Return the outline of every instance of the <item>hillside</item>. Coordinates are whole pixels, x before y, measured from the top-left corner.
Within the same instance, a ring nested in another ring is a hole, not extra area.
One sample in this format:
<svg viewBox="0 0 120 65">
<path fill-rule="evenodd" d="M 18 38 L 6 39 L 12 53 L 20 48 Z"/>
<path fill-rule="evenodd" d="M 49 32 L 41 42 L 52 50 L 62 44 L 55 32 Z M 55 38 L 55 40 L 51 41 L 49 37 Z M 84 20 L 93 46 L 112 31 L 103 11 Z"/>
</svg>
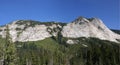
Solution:
<svg viewBox="0 0 120 65">
<path fill-rule="evenodd" d="M 60 33 L 63 37 L 72 38 L 87 37 L 85 38 L 92 37 L 98 38 L 102 40 L 107 40 L 117 42 L 119 42 L 115 39 L 120 39 L 120 35 L 113 32 L 109 29 L 104 24 L 100 19 L 96 18 L 90 18 L 78 17 L 78 18 L 69 23 L 47 22 L 42 22 L 30 20 L 21 20 L 13 21 L 12 23 L 8 24 L 7 25 L 9 26 L 10 34 L 13 42 L 20 41 L 20 42 L 33 41 L 44 40 L 42 39 L 48 38 L 53 36 L 57 36 L 58 33 Z M 6 27 L 7 26 L 4 26 L 0 27 L 0 35 L 4 38 L 6 34 L 5 35 Z"/>
<path fill-rule="evenodd" d="M 116 34 L 120 32 L 119 31 L 113 30 L 108 29 L 100 19 L 96 18 L 87 18 L 79 17 L 70 23 L 66 23 L 48 22 L 41 22 L 30 20 L 18 20 L 1 27 L 0 28 L 0 65 L 120 65 L 119 59 L 120 61 L 120 35 L 118 34 Z M 114 31 L 117 32 L 117 33 L 114 33 Z"/>
<path fill-rule="evenodd" d="M 61 41 L 59 41 L 60 39 L 56 37 L 57 38 L 47 38 L 43 40 L 38 41 L 22 42 L 15 42 L 17 50 L 17 57 L 19 58 L 16 65 L 27 65 L 25 64 L 32 65 L 119 65 L 120 55 L 120 44 L 116 44 L 115 42 L 111 42 L 106 40 L 102 40 L 95 38 L 85 38 L 85 37 L 73 39 L 72 38 L 70 39 L 76 41 L 76 43 L 74 44 L 69 44 L 65 42 L 69 38 L 61 38 Z M 0 41 L 3 45 L 0 45 L 0 50 L 2 50 L 3 46 L 5 42 L 5 40 L 0 38 Z M 0 55 L 1 58 L 3 56 L 1 55 Z M 2 52 L 3 51 L 0 51 L 1 54 Z"/>
</svg>

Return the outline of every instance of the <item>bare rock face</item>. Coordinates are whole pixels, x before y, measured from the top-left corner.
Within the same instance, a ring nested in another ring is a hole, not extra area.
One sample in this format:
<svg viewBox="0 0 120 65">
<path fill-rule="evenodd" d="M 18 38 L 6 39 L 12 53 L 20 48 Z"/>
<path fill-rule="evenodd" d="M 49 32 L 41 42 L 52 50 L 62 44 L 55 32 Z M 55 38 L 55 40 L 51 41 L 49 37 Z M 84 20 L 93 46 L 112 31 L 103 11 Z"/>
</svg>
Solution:
<svg viewBox="0 0 120 65">
<path fill-rule="evenodd" d="M 42 40 L 46 38 L 48 38 L 52 36 L 57 36 L 59 31 L 60 34 L 60 31 L 63 37 L 72 38 L 86 37 L 86 38 L 90 37 L 94 37 L 105 40 L 113 41 L 118 42 L 116 39 L 120 40 L 120 35 L 117 34 L 108 29 L 100 19 L 96 18 L 87 19 L 83 17 L 80 17 L 78 18 L 72 22 L 65 25 L 61 25 L 60 23 L 50 22 L 49 23 L 43 22 L 39 22 L 28 20 L 19 20 L 15 21 L 10 24 L 8 24 L 9 28 L 10 35 L 12 39 L 13 42 L 18 41 L 24 42 L 29 41 L 33 41 Z M 4 39 L 6 35 L 6 26 L 2 26 L 4 27 L 0 27 L 0 37 L 1 35 Z M 69 40 L 68 43 L 70 42 L 72 45 L 72 41 Z"/>
<path fill-rule="evenodd" d="M 81 17 L 77 19 L 71 23 L 69 23 L 65 26 L 63 28 L 62 33 L 63 37 L 75 38 L 84 37 L 94 37 L 105 40 L 113 41 L 117 42 L 116 38 L 117 39 L 120 39 L 120 35 L 117 34 L 112 32 L 112 31 L 108 29 L 100 19 L 96 18 L 87 19 L 82 17 Z"/>
<path fill-rule="evenodd" d="M 34 22 L 24 21 L 19 20 L 17 21 L 12 22 L 14 23 L 8 24 L 9 28 L 9 32 L 13 42 L 18 41 L 24 42 L 29 41 L 33 41 L 42 40 L 46 38 L 53 36 L 51 35 L 56 36 L 57 34 L 58 29 L 56 28 L 60 27 L 58 28 L 62 27 L 58 24 L 54 23 L 49 23 L 49 26 L 47 22 L 47 24 L 45 23 L 40 23 L 36 22 L 38 23 Z M 3 38 L 5 38 L 6 34 L 6 30 L 5 32 L 6 26 L 3 27 L 0 27 L 0 31 L 1 29 L 0 34 Z M 51 30 L 56 29 L 56 32 L 55 32 Z M 50 33 L 51 32 L 53 33 Z"/>
<path fill-rule="evenodd" d="M 47 31 L 47 27 L 44 25 L 37 25 L 34 27 L 30 27 L 28 28 L 19 35 L 18 40 L 19 41 L 33 41 L 42 40 L 46 38 L 51 36 Z"/>
</svg>

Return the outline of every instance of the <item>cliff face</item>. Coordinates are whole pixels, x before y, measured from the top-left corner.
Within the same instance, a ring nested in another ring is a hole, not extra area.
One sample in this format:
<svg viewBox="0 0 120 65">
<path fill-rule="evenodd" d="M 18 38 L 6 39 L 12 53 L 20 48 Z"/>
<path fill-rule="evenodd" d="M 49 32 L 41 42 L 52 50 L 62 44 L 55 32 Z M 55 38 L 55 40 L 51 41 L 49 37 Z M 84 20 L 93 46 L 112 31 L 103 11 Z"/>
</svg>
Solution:
<svg viewBox="0 0 120 65">
<path fill-rule="evenodd" d="M 120 35 L 117 34 L 112 32 L 112 31 L 108 29 L 100 19 L 96 18 L 88 19 L 80 17 L 80 18 L 77 19 L 71 23 L 67 24 L 67 26 L 64 26 L 62 32 L 63 36 L 66 37 L 74 38 L 83 37 L 94 37 L 105 40 L 116 41 L 116 39 L 120 39 Z"/>
<path fill-rule="evenodd" d="M 8 24 L 10 31 L 9 30 L 12 39 L 14 42 L 17 41 L 25 42 L 26 41 L 33 41 L 42 40 L 49 37 L 53 36 L 57 36 L 58 32 L 62 32 L 61 33 L 63 37 L 72 38 L 87 37 L 94 37 L 105 40 L 113 41 L 117 42 L 116 38 L 117 39 L 120 39 L 120 35 L 117 34 L 112 32 L 112 31 L 108 29 L 100 19 L 96 18 L 87 19 L 82 17 L 80 17 L 78 18 L 72 22 L 65 25 L 63 25 L 60 23 L 51 22 L 45 23 L 28 20 L 22 20 L 14 21 L 13 23 L 9 24 Z M 6 30 L 6 26 L 2 26 L 4 27 L 0 27 L 0 35 L 4 38 L 6 34 L 5 32 Z"/>
<path fill-rule="evenodd" d="M 36 24 L 36 21 L 31 21 L 20 20 L 16 21 L 12 22 L 14 23 L 8 24 L 9 28 L 10 31 L 9 31 L 11 35 L 11 37 L 14 42 L 17 41 L 23 41 L 21 42 L 29 41 L 33 41 L 42 40 L 46 38 L 53 36 L 51 35 L 56 36 L 57 32 L 58 31 L 50 33 L 52 30 L 53 29 L 54 29 L 58 30 L 55 28 L 60 27 L 62 27 L 60 25 L 56 23 L 52 23 L 52 21 L 50 24 L 50 21 L 48 26 L 47 24 L 49 23 L 41 23 L 37 22 Z M 4 26 L 5 27 L 0 27 L 1 32 L 0 33 L 1 36 L 4 37 L 5 37 L 6 33 L 5 32 L 6 27 Z"/>
</svg>

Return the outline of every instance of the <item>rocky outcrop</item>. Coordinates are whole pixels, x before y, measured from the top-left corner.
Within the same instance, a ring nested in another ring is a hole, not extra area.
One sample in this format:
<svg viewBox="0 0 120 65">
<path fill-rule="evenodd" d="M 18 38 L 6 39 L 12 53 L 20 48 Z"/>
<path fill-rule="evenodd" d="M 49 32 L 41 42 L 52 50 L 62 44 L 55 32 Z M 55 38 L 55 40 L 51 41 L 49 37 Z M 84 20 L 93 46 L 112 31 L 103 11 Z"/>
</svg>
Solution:
<svg viewBox="0 0 120 65">
<path fill-rule="evenodd" d="M 42 40 L 49 37 L 54 36 L 58 35 L 57 34 L 58 28 L 62 28 L 60 27 L 62 26 L 56 23 L 51 22 L 50 24 L 50 21 L 48 26 L 48 22 L 46 25 L 46 23 L 42 24 L 44 23 L 40 23 L 38 22 L 37 24 L 33 24 L 33 23 L 37 23 L 34 21 L 33 20 L 31 24 L 31 21 L 27 21 L 27 22 L 20 20 L 17 21 L 12 22 L 14 23 L 8 24 L 8 26 L 10 31 L 9 32 L 11 36 L 12 40 L 12 41 L 16 42 L 14 41 L 19 41 L 23 42 L 28 41 L 33 41 Z M 6 32 L 5 28 L 6 30 L 6 26 L 3 27 L 0 27 L 0 31 L 1 29 L 0 34 L 3 38 L 5 38 Z M 55 31 L 52 30 L 55 29 Z M 30 26 L 33 25 L 35 26 Z"/>
<path fill-rule="evenodd" d="M 58 32 L 62 32 L 61 33 L 63 37 L 72 38 L 86 37 L 86 38 L 90 37 L 94 37 L 105 40 L 113 41 L 117 42 L 116 38 L 117 39 L 120 40 L 120 35 L 117 34 L 108 29 L 101 20 L 97 18 L 92 18 L 88 19 L 86 18 L 80 17 L 76 19 L 72 22 L 65 25 L 60 23 L 50 22 L 40 22 L 28 20 L 18 20 L 13 22 L 9 24 L 8 24 L 10 32 L 11 37 L 14 42 L 17 41 L 25 42 L 26 41 L 33 41 L 42 40 L 49 37 L 53 36 L 57 36 Z M 4 27 L 0 27 L 0 35 L 4 38 L 5 38 L 6 32 L 6 26 L 2 26 Z M 72 41 L 67 41 L 70 42 Z"/>
<path fill-rule="evenodd" d="M 117 34 L 112 32 L 112 31 L 108 29 L 100 19 L 96 18 L 87 19 L 82 17 L 79 17 L 79 18 L 72 22 L 73 23 L 68 23 L 67 25 L 63 27 L 62 35 L 65 37 L 72 38 L 87 37 L 94 37 L 105 40 L 116 41 L 117 42 L 116 38 L 117 39 L 120 39 L 120 35 Z"/>
</svg>

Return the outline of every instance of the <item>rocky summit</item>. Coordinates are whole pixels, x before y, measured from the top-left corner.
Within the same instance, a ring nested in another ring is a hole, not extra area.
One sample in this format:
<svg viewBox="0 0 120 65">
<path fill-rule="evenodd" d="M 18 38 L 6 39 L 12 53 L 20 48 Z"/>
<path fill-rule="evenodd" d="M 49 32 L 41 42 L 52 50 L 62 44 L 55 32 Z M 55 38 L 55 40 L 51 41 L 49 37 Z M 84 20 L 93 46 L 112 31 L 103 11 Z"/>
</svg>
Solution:
<svg viewBox="0 0 120 65">
<path fill-rule="evenodd" d="M 118 41 L 115 39 L 120 39 L 120 35 L 117 34 L 113 32 L 104 25 L 104 24 L 100 19 L 96 18 L 87 19 L 82 17 L 79 17 L 79 18 L 72 22 L 73 23 L 68 23 L 67 25 L 63 27 L 62 33 L 64 37 L 76 38 L 81 37 L 95 37 L 100 39 L 114 41 Z"/>
<path fill-rule="evenodd" d="M 120 40 L 120 35 L 113 32 L 105 26 L 103 22 L 100 19 L 96 18 L 89 18 L 79 17 L 73 21 L 69 23 L 65 23 L 51 22 L 41 22 L 30 20 L 20 20 L 14 21 L 11 23 L 7 24 L 9 28 L 9 32 L 11 36 L 13 42 L 20 41 L 22 42 L 31 41 L 43 40 L 43 39 L 58 35 L 58 33 L 61 33 L 62 36 L 68 38 L 72 38 L 87 37 L 85 38 L 93 37 L 98 38 L 103 40 L 107 40 L 116 42 L 120 42 L 117 40 Z M 6 36 L 6 24 L 5 26 L 1 26 L 0 29 L 0 37 L 1 35 L 4 39 Z"/>
</svg>

